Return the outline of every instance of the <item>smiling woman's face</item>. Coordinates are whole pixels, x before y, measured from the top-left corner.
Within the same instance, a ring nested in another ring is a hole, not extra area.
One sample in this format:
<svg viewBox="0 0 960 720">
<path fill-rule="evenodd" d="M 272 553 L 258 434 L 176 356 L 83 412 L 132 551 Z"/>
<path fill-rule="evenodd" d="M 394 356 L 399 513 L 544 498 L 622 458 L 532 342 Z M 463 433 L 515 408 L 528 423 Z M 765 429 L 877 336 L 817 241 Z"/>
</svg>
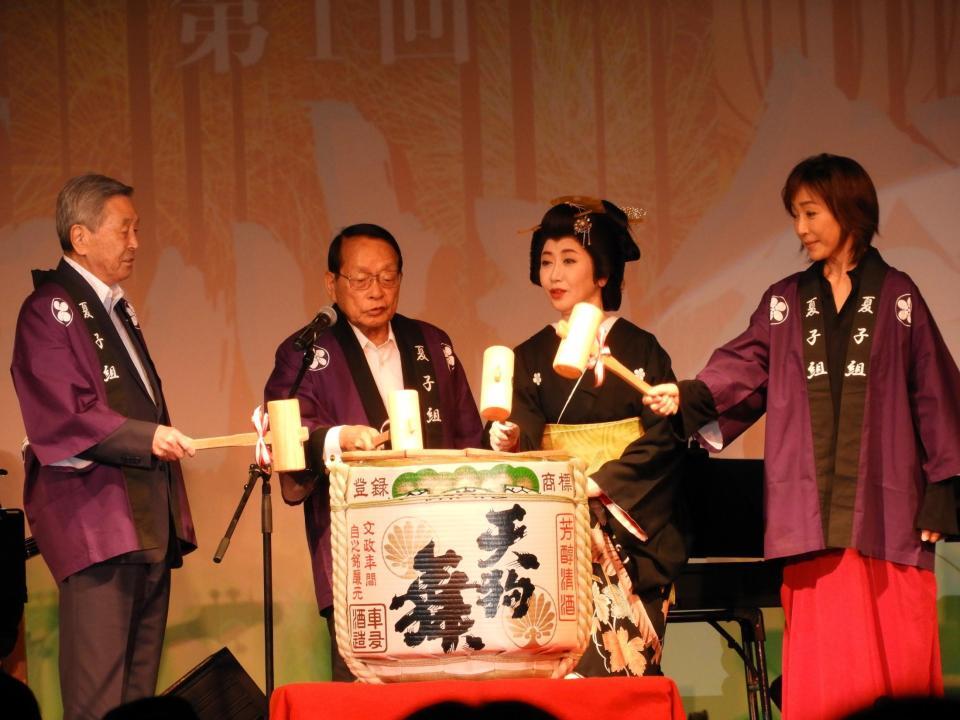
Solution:
<svg viewBox="0 0 960 720">
<path fill-rule="evenodd" d="M 540 282 L 551 303 L 564 319 L 568 318 L 573 306 L 579 302 L 587 302 L 603 309 L 602 290 L 608 280 L 604 278 L 594 281 L 594 265 L 591 257 L 578 240 L 572 237 L 545 240 L 540 259 Z"/>
</svg>

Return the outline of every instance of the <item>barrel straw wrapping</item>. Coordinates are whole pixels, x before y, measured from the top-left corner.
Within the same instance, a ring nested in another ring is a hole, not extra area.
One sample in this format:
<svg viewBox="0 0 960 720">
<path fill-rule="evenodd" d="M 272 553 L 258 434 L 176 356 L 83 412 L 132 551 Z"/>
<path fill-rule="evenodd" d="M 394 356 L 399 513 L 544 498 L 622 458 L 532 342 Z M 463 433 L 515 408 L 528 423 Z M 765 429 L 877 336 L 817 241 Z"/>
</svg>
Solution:
<svg viewBox="0 0 960 720">
<path fill-rule="evenodd" d="M 592 608 L 589 519 L 583 463 L 561 452 L 502 454 L 479 450 L 427 451 L 344 453 L 343 461 L 330 467 L 335 621 L 339 651 L 358 680 L 375 683 L 443 679 L 482 679 L 528 677 L 562 677 L 575 667 L 589 640 Z"/>
</svg>

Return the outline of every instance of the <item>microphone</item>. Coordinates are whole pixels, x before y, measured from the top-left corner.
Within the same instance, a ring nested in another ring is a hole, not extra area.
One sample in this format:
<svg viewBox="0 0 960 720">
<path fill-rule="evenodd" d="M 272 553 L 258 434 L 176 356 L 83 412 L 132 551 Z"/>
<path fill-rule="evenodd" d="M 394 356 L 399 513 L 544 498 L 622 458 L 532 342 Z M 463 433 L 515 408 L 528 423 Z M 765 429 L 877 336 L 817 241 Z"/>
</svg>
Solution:
<svg viewBox="0 0 960 720">
<path fill-rule="evenodd" d="M 318 334 L 322 331 L 332 326 L 336 323 L 338 318 L 337 313 L 332 306 L 324 306 L 313 319 L 298 336 L 294 342 L 294 345 L 297 350 L 303 351 L 313 344 Z"/>
</svg>

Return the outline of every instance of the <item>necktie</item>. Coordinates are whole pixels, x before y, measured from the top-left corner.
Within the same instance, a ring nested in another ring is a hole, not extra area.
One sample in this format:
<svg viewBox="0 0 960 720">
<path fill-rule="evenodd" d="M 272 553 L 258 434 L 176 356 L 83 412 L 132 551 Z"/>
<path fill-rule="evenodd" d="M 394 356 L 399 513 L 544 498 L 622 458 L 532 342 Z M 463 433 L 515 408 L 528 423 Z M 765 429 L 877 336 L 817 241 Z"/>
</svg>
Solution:
<svg viewBox="0 0 960 720">
<path fill-rule="evenodd" d="M 159 388 L 159 382 L 153 368 L 152 362 L 136 326 L 134 325 L 129 304 L 121 295 L 114 303 L 113 310 L 119 318 L 129 340 L 129 345 L 125 344 L 143 383 L 155 404 L 159 404 L 160 393 Z"/>
</svg>

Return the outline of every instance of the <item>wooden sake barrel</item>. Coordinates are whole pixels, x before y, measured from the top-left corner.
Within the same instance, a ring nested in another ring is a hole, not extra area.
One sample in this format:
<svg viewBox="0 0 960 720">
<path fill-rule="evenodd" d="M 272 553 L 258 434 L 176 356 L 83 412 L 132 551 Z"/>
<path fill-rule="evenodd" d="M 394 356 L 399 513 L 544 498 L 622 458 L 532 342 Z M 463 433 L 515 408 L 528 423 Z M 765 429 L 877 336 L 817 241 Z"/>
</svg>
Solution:
<svg viewBox="0 0 960 720">
<path fill-rule="evenodd" d="M 527 677 L 562 677 L 575 666 L 589 639 L 592 610 L 589 523 L 583 463 L 562 452 L 503 454 L 480 450 L 346 453 L 330 470 L 335 622 L 339 651 L 356 677 L 369 682 Z"/>
</svg>

